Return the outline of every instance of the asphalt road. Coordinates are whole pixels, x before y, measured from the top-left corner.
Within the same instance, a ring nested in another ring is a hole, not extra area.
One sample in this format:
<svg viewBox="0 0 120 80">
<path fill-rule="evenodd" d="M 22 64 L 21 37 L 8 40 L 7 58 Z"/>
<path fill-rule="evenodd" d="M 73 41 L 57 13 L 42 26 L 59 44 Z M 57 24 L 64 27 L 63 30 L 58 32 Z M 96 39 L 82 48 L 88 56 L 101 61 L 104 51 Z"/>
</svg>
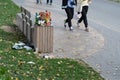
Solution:
<svg viewBox="0 0 120 80">
<path fill-rule="evenodd" d="M 83 59 L 93 67 L 99 71 L 102 75 L 103 76 L 104 76 L 106 80 L 120 80 L 120 4 L 115 3 L 105 0 L 94 0 L 90 7 L 89 14 L 89 24 L 101 34 L 103 35 L 105 41 L 104 46 L 104 47 L 99 50 L 93 55 L 86 58 Z"/>
</svg>

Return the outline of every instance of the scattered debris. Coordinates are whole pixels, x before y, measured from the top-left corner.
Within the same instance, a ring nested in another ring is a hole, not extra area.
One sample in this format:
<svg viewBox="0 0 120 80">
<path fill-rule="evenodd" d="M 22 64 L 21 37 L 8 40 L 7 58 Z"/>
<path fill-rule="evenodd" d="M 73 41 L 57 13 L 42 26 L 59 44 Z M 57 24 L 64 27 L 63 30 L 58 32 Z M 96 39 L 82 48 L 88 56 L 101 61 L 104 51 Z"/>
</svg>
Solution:
<svg viewBox="0 0 120 80">
<path fill-rule="evenodd" d="M 24 46 L 25 49 L 27 50 L 31 50 L 32 48 L 28 46 Z"/>
<path fill-rule="evenodd" d="M 5 26 L 1 26 L 0 29 L 4 30 L 6 32 L 14 33 L 15 31 L 15 29 L 13 27 L 4 25 Z"/>
<path fill-rule="evenodd" d="M 36 63 L 32 61 L 30 61 L 26 63 L 30 64 L 34 64 Z"/>
<path fill-rule="evenodd" d="M 22 49 L 31 50 L 32 48 L 28 46 L 24 43 L 19 41 L 19 42 L 14 44 L 12 48 L 13 49 L 17 49 L 15 50 Z"/>
<path fill-rule="evenodd" d="M 54 58 L 54 56 L 52 55 L 43 55 L 43 58 L 50 59 Z"/>
</svg>

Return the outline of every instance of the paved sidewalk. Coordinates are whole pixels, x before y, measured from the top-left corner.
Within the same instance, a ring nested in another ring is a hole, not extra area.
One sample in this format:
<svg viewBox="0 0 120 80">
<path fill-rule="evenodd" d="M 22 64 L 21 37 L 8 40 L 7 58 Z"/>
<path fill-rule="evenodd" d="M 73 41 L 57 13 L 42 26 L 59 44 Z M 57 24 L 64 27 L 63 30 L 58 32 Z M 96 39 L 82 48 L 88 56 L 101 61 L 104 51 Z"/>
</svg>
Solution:
<svg viewBox="0 0 120 80">
<path fill-rule="evenodd" d="M 13 0 L 18 6 L 22 6 L 29 10 L 31 12 L 32 16 L 35 16 L 35 13 L 38 12 L 47 10 L 51 12 L 52 14 L 52 23 L 54 27 L 54 49 L 53 53 L 45 54 L 47 55 L 51 55 L 55 57 L 65 58 L 82 59 L 92 55 L 94 55 L 94 53 L 104 46 L 104 39 L 101 34 L 100 34 L 92 28 L 90 27 L 92 26 L 89 26 L 90 30 L 90 32 L 85 32 L 84 30 L 84 26 L 82 23 L 80 28 L 78 28 L 76 24 L 77 19 L 74 16 L 73 23 L 74 31 L 72 32 L 68 30 L 65 30 L 63 26 L 63 22 L 66 17 L 65 11 L 61 9 L 61 5 L 60 0 L 58 3 L 58 0 L 54 1 L 52 5 L 47 5 L 46 2 L 43 2 L 42 6 L 41 4 L 36 4 L 35 0 Z"/>
</svg>

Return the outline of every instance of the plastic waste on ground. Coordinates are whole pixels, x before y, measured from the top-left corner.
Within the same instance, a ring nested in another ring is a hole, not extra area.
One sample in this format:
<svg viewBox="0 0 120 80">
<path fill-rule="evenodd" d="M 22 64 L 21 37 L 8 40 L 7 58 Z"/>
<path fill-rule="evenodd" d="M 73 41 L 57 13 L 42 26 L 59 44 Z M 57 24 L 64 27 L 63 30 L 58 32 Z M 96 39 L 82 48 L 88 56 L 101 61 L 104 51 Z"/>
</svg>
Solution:
<svg viewBox="0 0 120 80">
<path fill-rule="evenodd" d="M 31 50 L 32 48 L 28 46 L 24 43 L 19 41 L 19 42 L 14 44 L 12 48 L 12 49 L 16 49 L 17 50 L 22 49 Z"/>
</svg>

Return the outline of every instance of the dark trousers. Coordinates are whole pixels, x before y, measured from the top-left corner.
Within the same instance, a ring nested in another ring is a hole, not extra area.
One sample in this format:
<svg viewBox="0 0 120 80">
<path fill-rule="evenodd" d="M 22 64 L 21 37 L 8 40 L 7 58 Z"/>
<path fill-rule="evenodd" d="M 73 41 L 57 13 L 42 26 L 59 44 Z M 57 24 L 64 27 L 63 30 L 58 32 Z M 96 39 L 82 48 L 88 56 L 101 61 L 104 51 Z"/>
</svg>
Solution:
<svg viewBox="0 0 120 80">
<path fill-rule="evenodd" d="M 82 23 L 80 22 L 83 21 L 86 28 L 88 27 L 87 14 L 88 10 L 88 6 L 83 6 L 81 14 L 83 15 L 81 17 L 78 21 L 78 23 Z"/>
<path fill-rule="evenodd" d="M 51 4 L 52 2 L 52 0 L 51 0 L 47 0 L 47 5 L 49 2 L 50 1 Z"/>
<path fill-rule="evenodd" d="M 65 22 L 66 23 L 68 23 L 68 26 L 71 27 L 72 26 L 72 22 L 71 21 L 73 17 L 74 13 L 74 8 L 69 8 L 69 7 L 65 9 L 66 15 L 67 13 L 67 18 Z"/>
<path fill-rule="evenodd" d="M 39 0 L 36 0 L 37 5 L 39 2 Z"/>
<path fill-rule="evenodd" d="M 41 3 L 42 4 L 41 0 L 36 0 L 36 4 Z"/>
</svg>

